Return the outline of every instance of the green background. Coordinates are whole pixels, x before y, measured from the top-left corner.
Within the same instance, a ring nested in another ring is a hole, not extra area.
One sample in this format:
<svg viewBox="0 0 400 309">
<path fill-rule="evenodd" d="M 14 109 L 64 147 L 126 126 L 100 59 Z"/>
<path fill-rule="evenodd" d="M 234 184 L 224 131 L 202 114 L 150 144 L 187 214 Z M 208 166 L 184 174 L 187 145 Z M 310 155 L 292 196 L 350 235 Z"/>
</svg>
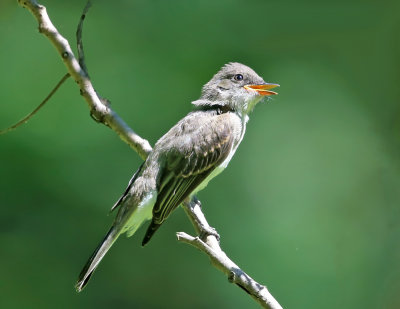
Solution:
<svg viewBox="0 0 400 309">
<path fill-rule="evenodd" d="M 400 308 L 400 138 L 400 1 L 341 1 L 129 0 L 119 1 L 95 1 L 84 26 L 84 41 L 88 67 L 96 90 L 111 101 L 113 107 L 132 128 L 152 144 L 191 109 L 190 102 L 198 98 L 202 87 L 223 64 L 234 60 L 249 65 L 268 81 L 281 84 L 278 96 L 256 108 L 248 125 L 246 137 L 227 170 L 212 182 L 200 195 L 208 220 L 221 234 L 223 248 L 234 261 L 258 281 L 266 285 L 285 308 Z M 86 104 L 73 81 L 69 79 L 47 105 L 28 124 L 0 138 L 0 308 L 258 308 L 257 304 L 213 267 L 204 254 L 175 240 L 176 231 L 194 232 L 181 208 L 174 212 L 145 249 L 139 246 L 145 229 L 130 239 L 121 238 L 106 257 L 83 293 L 77 294 L 73 287 L 82 266 L 112 222 L 113 216 L 106 215 L 142 160 L 109 129 L 92 121 Z M 0 128 L 8 127 L 37 106 L 66 71 L 61 60 L 47 39 L 38 33 L 37 24 L 28 11 L 17 6 L 17 1 L 3 0 L 0 4 Z M 74 47 L 75 29 L 85 1 L 45 1 L 52 21 Z"/>
</svg>

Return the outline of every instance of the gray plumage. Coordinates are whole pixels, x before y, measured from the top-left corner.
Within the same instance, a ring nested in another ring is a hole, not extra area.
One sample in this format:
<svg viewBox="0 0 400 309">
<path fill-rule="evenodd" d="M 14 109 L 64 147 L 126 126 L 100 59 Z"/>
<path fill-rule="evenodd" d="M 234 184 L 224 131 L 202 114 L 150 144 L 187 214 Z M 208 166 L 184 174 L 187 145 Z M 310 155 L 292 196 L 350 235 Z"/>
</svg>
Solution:
<svg viewBox="0 0 400 309">
<path fill-rule="evenodd" d="M 76 287 L 77 291 L 81 291 L 105 254 L 120 235 L 126 232 L 128 236 L 132 236 L 144 221 L 152 219 L 142 243 L 144 246 L 174 209 L 187 199 L 205 187 L 211 179 L 220 173 L 228 164 L 234 154 L 244 135 L 249 113 L 257 103 L 266 95 L 277 94 L 268 90 L 279 85 L 268 84 L 250 68 L 238 63 L 231 63 L 226 65 L 203 87 L 201 96 L 198 100 L 193 102 L 195 109 L 168 131 L 155 145 L 153 150 L 132 178 L 125 192 L 111 210 L 118 209 L 118 213 L 110 230 L 88 261 L 80 274 Z"/>
</svg>

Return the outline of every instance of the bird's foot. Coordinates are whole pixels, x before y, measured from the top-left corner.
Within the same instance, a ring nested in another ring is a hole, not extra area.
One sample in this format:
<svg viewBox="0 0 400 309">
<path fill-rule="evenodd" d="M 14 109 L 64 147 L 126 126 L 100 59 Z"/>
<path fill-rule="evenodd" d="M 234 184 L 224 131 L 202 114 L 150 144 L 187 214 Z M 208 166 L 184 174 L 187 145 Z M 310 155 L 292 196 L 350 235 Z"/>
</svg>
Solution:
<svg viewBox="0 0 400 309">
<path fill-rule="evenodd" d="M 184 204 L 185 204 L 185 210 L 187 214 L 193 223 L 195 227 L 199 234 L 200 240 L 206 241 L 208 236 L 214 236 L 219 244 L 220 240 L 220 236 L 215 228 L 211 227 L 208 223 L 202 211 L 201 206 L 201 202 L 194 195 L 191 200 L 187 200 Z"/>
<path fill-rule="evenodd" d="M 219 244 L 220 241 L 220 236 L 216 230 L 216 229 L 210 226 L 202 226 L 201 229 L 200 235 L 199 235 L 202 240 L 204 240 L 209 236 L 214 236 L 217 240 Z"/>
</svg>

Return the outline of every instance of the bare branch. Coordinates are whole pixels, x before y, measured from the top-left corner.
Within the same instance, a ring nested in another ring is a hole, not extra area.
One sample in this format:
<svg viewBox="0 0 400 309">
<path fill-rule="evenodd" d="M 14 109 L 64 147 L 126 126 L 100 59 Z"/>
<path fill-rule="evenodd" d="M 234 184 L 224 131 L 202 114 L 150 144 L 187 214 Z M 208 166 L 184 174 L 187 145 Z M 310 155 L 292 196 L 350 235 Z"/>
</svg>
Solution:
<svg viewBox="0 0 400 309">
<path fill-rule="evenodd" d="M 62 78 L 48 95 L 34 110 L 15 124 L 5 129 L 1 130 L 0 131 L 0 135 L 5 134 L 15 129 L 21 125 L 27 122 L 44 106 L 59 88 L 68 78 L 71 74 L 67 73 Z"/>
<path fill-rule="evenodd" d="M 52 23 L 48 15 L 44 6 L 38 4 L 36 0 L 18 0 L 21 6 L 25 7 L 32 13 L 39 23 L 39 31 L 46 36 L 57 50 L 65 64 L 69 73 L 79 86 L 81 93 L 90 107 L 92 117 L 110 127 L 144 159 L 145 159 L 152 149 L 148 141 L 139 136 L 110 108 L 109 104 L 104 104 L 94 89 L 86 70 L 79 62 L 84 62 L 83 55 L 83 51 L 79 52 L 81 61 L 77 60 L 74 55 L 67 40 L 59 33 Z M 193 237 L 183 232 L 177 233 L 178 240 L 184 243 L 187 243 L 199 249 L 208 255 L 216 268 L 227 274 L 229 281 L 236 284 L 252 296 L 263 308 L 278 309 L 282 308 L 269 292 L 266 287 L 258 283 L 244 272 L 232 261 L 227 256 L 220 247 L 218 233 L 210 226 L 201 210 L 200 203 L 196 198 L 191 201 L 186 201 L 183 206 L 191 221 L 199 237 Z M 82 16 L 78 32 L 82 30 L 82 22 L 87 11 L 88 4 Z M 83 48 L 81 41 L 78 48 Z"/>
<path fill-rule="evenodd" d="M 112 110 L 108 104 L 103 104 L 96 92 L 87 74 L 81 67 L 78 61 L 74 55 L 68 41 L 60 34 L 52 23 L 47 13 L 46 8 L 35 0 L 18 0 L 19 4 L 30 11 L 37 20 L 39 24 L 39 32 L 45 35 L 56 49 L 61 57 L 69 73 L 78 85 L 80 89 L 81 94 L 85 99 L 89 106 L 92 117 L 97 121 L 105 124 L 117 133 L 121 139 L 127 143 L 139 154 L 141 158 L 145 159 L 152 149 L 148 141 L 142 138 L 138 135 Z"/>
<path fill-rule="evenodd" d="M 208 255 L 213 265 L 228 276 L 229 281 L 236 284 L 254 298 L 262 307 L 270 309 L 282 309 L 281 305 L 276 300 L 270 293 L 266 287 L 257 282 L 242 270 L 227 256 L 220 246 L 219 237 L 215 230 L 208 223 L 202 211 L 200 202 L 195 197 L 192 201 L 184 203 L 184 209 L 200 236 L 201 237 L 194 237 L 183 232 L 177 232 L 177 239 L 182 242 L 193 246 Z"/>
</svg>

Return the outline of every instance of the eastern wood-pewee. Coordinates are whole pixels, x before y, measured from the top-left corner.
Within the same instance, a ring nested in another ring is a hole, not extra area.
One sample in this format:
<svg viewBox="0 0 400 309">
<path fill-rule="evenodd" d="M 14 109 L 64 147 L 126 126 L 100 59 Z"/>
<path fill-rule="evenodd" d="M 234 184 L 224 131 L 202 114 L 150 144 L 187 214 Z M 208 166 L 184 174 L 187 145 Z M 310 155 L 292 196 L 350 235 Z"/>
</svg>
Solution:
<svg viewBox="0 0 400 309">
<path fill-rule="evenodd" d="M 77 291 L 81 291 L 87 283 L 94 270 L 115 241 L 121 234 L 126 233 L 128 237 L 133 235 L 143 222 L 152 219 L 141 245 L 146 244 L 172 211 L 186 199 L 192 198 L 195 194 L 206 186 L 210 180 L 224 170 L 233 156 L 244 135 L 249 114 L 257 103 L 264 97 L 276 94 L 271 89 L 280 85 L 267 83 L 249 67 L 239 63 L 228 63 L 203 87 L 200 99 L 191 103 L 195 106 L 194 110 L 181 120 L 156 142 L 153 150 L 131 179 L 125 192 L 111 210 L 118 209 L 117 215 L 111 228 L 85 265 L 79 277 L 76 287 Z"/>
</svg>

